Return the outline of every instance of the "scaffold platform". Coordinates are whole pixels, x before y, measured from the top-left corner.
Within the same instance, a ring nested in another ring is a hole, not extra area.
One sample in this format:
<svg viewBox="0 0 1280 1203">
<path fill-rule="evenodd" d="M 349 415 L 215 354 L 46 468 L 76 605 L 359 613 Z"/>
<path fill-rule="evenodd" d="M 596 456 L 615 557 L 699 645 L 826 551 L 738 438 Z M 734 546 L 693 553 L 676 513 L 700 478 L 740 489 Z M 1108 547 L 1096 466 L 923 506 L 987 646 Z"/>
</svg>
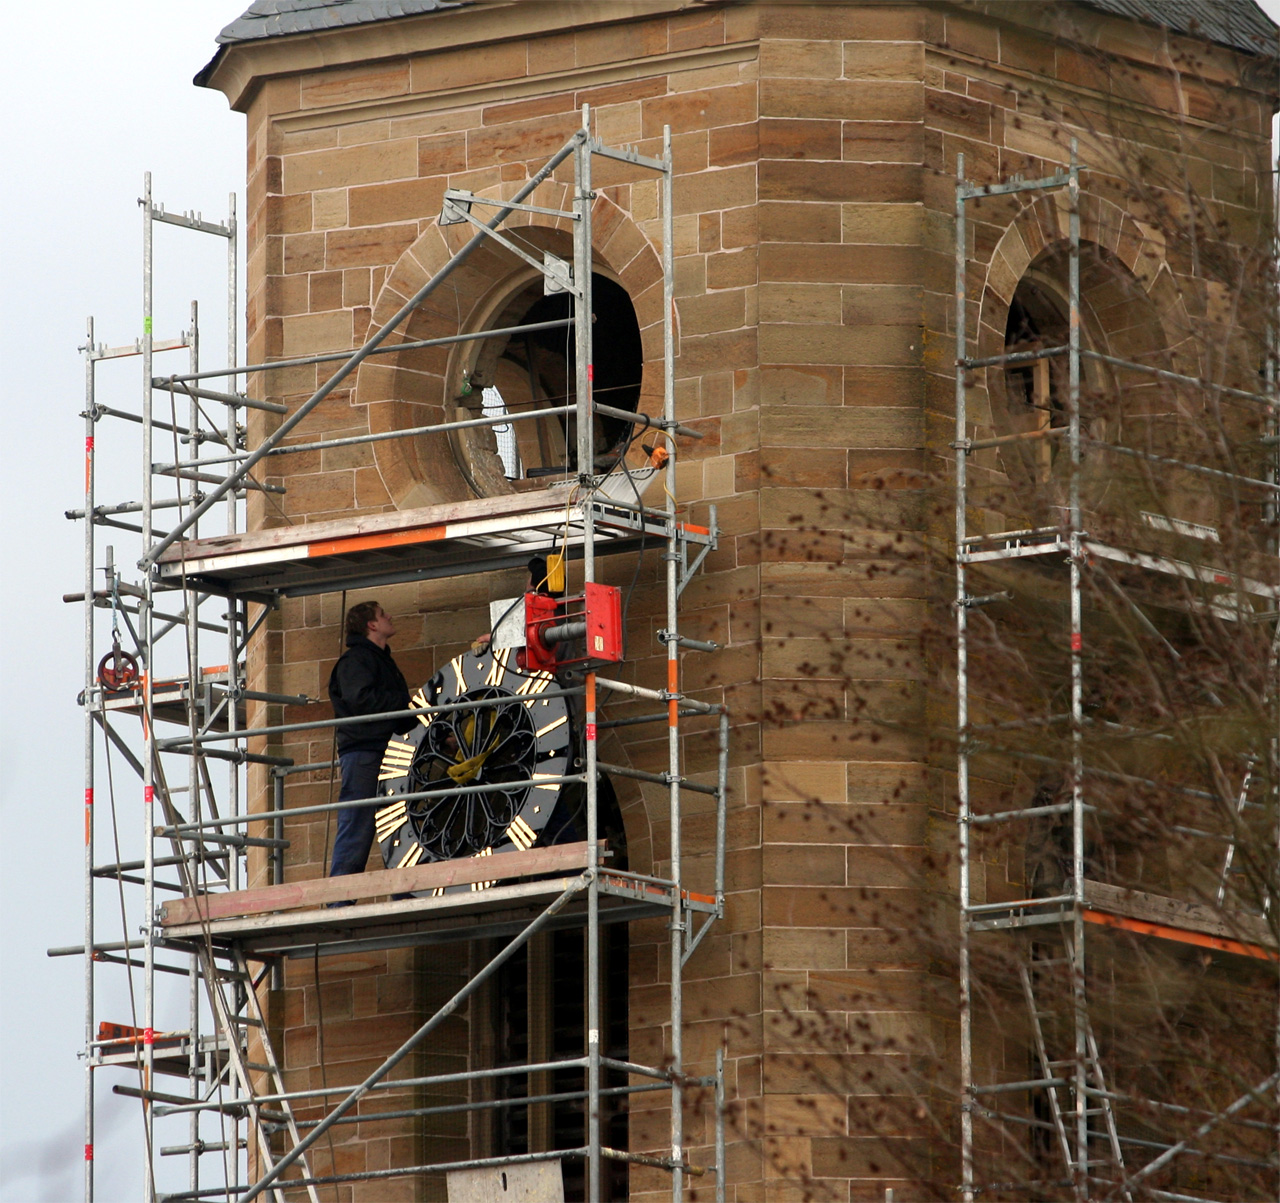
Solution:
<svg viewBox="0 0 1280 1203">
<path fill-rule="evenodd" d="M 664 512 L 612 500 L 595 492 L 586 500 L 576 498 L 576 485 L 529 492 L 443 504 L 402 511 L 331 520 L 175 543 L 156 559 L 157 585 L 177 588 L 183 585 L 225 596 L 270 598 L 328 592 L 358 585 L 367 587 L 523 566 L 531 557 L 554 552 L 581 553 L 588 509 L 594 522 L 595 555 L 629 552 L 672 536 L 686 543 L 709 548 L 715 541 L 709 528 L 677 522 L 674 532 Z"/>
</svg>

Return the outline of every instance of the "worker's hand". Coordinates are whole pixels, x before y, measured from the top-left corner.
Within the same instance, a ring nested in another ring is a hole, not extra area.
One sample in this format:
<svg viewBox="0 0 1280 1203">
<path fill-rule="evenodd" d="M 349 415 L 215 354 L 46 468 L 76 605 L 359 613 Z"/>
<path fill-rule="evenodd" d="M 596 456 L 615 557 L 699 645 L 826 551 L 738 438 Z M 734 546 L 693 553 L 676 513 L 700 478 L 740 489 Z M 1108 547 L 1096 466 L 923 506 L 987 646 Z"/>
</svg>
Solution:
<svg viewBox="0 0 1280 1203">
<path fill-rule="evenodd" d="M 473 654 L 479 655 L 488 649 L 492 638 L 491 633 L 486 632 L 475 639 L 470 647 Z"/>
</svg>

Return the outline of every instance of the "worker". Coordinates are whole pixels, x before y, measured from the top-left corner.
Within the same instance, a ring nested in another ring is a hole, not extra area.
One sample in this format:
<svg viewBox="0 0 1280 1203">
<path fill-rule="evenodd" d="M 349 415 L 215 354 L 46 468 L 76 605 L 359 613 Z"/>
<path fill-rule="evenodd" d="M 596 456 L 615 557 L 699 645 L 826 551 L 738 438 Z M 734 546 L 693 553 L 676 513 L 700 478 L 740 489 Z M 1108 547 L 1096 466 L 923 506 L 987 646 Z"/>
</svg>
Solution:
<svg viewBox="0 0 1280 1203">
<path fill-rule="evenodd" d="M 346 650 L 334 666 L 327 686 L 336 719 L 406 710 L 410 705 L 407 685 L 391 654 L 387 643 L 396 634 L 393 620 L 375 600 L 355 604 L 345 616 Z M 379 770 L 388 740 L 411 724 L 409 719 L 402 717 L 343 725 L 337 728 L 337 748 L 341 770 L 340 803 L 375 797 Z M 340 810 L 329 876 L 333 877 L 364 872 L 375 833 L 376 801 L 368 805 Z"/>
</svg>

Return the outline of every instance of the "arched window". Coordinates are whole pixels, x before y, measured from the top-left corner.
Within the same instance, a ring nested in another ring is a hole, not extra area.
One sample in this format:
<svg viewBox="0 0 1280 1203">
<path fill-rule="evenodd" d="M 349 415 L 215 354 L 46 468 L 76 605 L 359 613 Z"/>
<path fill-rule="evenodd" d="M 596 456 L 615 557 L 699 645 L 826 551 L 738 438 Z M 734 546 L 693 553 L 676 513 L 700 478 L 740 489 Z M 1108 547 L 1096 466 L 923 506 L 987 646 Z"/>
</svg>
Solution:
<svg viewBox="0 0 1280 1203">
<path fill-rule="evenodd" d="M 513 416 L 574 404 L 576 392 L 572 325 L 477 340 L 469 349 L 462 393 L 455 402 L 457 417 L 509 415 Z M 549 414 L 544 417 L 458 433 L 453 443 L 460 467 L 477 493 L 483 495 L 537 488 L 578 473 L 575 417 L 571 414 Z M 593 272 L 593 393 L 597 400 L 616 408 L 636 411 L 640 398 L 643 363 L 640 329 L 633 305 L 625 289 L 608 276 Z M 565 293 L 545 294 L 541 275 L 518 282 L 490 312 L 484 326 L 493 330 L 560 320 L 573 316 L 573 299 Z M 603 416 L 596 421 L 594 474 L 606 473 L 616 464 L 632 433 L 631 423 Z"/>
<path fill-rule="evenodd" d="M 1005 369 L 1005 381 L 1010 423 L 1019 432 L 1043 431 L 1067 426 L 1068 361 L 1065 354 L 1020 362 Z M 1005 332 L 1005 353 L 1039 352 L 1067 345 L 1069 325 L 1065 301 L 1048 281 L 1029 273 L 1019 283 L 1009 309 Z M 1048 476 L 1057 453 L 1059 440 L 1047 437 L 1035 443 L 1032 457 L 1036 479 L 1043 480 Z"/>
<path fill-rule="evenodd" d="M 539 934 L 501 966 L 486 997 L 491 1023 L 480 1027 L 491 1033 L 492 1047 L 477 1049 L 479 1063 L 502 1067 L 583 1057 L 586 1026 L 586 928 L 574 925 Z M 569 1097 L 549 1103 L 494 1108 L 488 1121 L 488 1155 L 500 1156 L 583 1147 L 586 1143 L 586 1099 Z M 629 1060 L 629 932 L 625 921 L 601 925 L 600 1001 L 603 1056 L 622 1061 Z M 494 1079 L 492 1099 L 513 1100 L 546 1095 L 575 1095 L 585 1090 L 585 1070 L 574 1068 Z M 612 854 L 608 865 L 621 870 L 627 867 L 625 832 L 615 792 L 607 777 L 600 776 L 598 792 L 600 830 Z M 606 1095 L 602 1101 L 602 1140 L 608 1147 L 628 1148 L 628 1109 L 625 1095 Z M 598 1203 L 616 1203 L 629 1197 L 627 1162 L 606 1159 L 602 1165 L 604 1196 Z M 585 1200 L 585 1164 L 581 1158 L 568 1158 L 561 1164 L 567 1203 Z M 563 830 L 569 838 L 581 838 L 586 822 L 579 812 Z M 627 1085 L 627 1075 L 606 1070 L 602 1083 L 607 1088 Z"/>
</svg>

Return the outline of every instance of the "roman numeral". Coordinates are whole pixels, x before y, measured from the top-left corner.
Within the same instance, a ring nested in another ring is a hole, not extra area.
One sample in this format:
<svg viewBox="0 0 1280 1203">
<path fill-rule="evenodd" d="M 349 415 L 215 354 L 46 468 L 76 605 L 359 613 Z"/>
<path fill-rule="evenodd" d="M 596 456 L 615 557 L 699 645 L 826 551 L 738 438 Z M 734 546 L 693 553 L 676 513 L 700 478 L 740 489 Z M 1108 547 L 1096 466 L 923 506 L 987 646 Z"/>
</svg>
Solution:
<svg viewBox="0 0 1280 1203">
<path fill-rule="evenodd" d="M 421 845 L 415 842 L 409 848 L 396 866 L 398 868 L 410 867 L 418 863 L 421 859 L 424 851 Z"/>
<path fill-rule="evenodd" d="M 536 841 L 537 835 L 523 818 L 517 816 L 509 826 L 505 834 L 510 841 L 522 850 L 528 850 Z"/>
<path fill-rule="evenodd" d="M 541 672 L 535 675 L 526 678 L 515 692 L 519 695 L 531 696 L 543 692 L 554 679 L 550 673 Z"/>
<path fill-rule="evenodd" d="M 376 830 L 379 843 L 383 840 L 404 821 L 406 813 L 406 805 L 403 801 L 378 810 L 376 818 Z"/>
<path fill-rule="evenodd" d="M 495 687 L 501 684 L 506 668 L 511 648 L 502 648 L 493 653 L 493 662 L 486 679 L 486 684 Z"/>
</svg>

